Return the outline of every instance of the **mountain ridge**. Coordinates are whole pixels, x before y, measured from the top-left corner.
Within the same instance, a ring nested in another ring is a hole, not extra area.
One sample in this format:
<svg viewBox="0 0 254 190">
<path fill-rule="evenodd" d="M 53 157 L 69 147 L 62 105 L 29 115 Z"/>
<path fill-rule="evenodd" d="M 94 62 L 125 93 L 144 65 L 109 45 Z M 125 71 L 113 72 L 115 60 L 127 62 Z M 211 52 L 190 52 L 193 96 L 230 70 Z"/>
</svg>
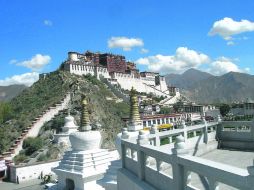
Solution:
<svg viewBox="0 0 254 190">
<path fill-rule="evenodd" d="M 4 86 L 0 86 L 0 101 L 8 101 L 20 94 L 24 89 L 28 88 L 28 87 L 24 85 L 14 84 L 15 85 Z"/>
<path fill-rule="evenodd" d="M 177 78 L 172 78 L 173 74 L 170 77 L 166 76 L 166 80 L 167 84 L 175 85 L 175 86 L 179 87 L 184 96 L 188 97 L 189 99 L 198 103 L 228 103 L 245 101 L 247 98 L 254 99 L 254 86 L 253 88 L 254 80 L 254 76 L 246 73 L 232 72 L 227 73 L 220 76 L 214 76 L 208 73 L 194 69 L 191 69 L 180 75 L 177 75 Z M 186 77 L 185 73 L 191 72 L 193 77 Z M 180 80 L 183 84 L 179 85 L 178 84 Z"/>
</svg>

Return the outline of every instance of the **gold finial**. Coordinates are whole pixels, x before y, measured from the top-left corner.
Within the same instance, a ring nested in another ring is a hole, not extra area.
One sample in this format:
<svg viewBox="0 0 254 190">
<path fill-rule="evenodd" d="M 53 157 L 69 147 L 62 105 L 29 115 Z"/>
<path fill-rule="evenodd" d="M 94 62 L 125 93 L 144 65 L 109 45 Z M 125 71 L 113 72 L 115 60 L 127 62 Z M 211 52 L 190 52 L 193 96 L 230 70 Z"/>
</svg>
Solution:
<svg viewBox="0 0 254 190">
<path fill-rule="evenodd" d="M 130 123 L 133 125 L 140 125 L 142 123 L 140 117 L 138 103 L 138 98 L 136 94 L 136 92 L 132 86 L 132 88 L 130 94 Z"/>
<path fill-rule="evenodd" d="M 80 129 L 78 130 L 83 131 L 87 131 L 91 130 L 91 128 L 90 123 L 88 110 L 87 106 L 88 104 L 85 96 L 82 96 L 82 111 L 81 116 Z"/>
</svg>

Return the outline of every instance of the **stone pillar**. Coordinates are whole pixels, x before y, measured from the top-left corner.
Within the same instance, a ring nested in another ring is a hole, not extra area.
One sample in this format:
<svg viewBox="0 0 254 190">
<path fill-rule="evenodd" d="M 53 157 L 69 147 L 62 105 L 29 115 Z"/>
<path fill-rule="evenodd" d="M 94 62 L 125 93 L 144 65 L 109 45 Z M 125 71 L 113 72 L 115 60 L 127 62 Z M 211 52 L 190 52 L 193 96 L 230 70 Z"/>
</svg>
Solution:
<svg viewBox="0 0 254 190">
<path fill-rule="evenodd" d="M 181 128 L 185 129 L 184 130 L 183 135 L 185 143 L 186 142 L 187 142 L 188 135 L 187 134 L 187 127 L 185 123 L 185 120 L 182 120 L 181 123 Z"/>
<path fill-rule="evenodd" d="M 250 130 L 251 134 L 253 140 L 254 138 L 254 120 L 253 120 L 250 127 Z"/>
<path fill-rule="evenodd" d="M 128 139 L 129 138 L 129 134 L 127 128 L 123 128 L 122 130 L 122 134 L 121 138 L 124 139 Z"/>
<path fill-rule="evenodd" d="M 217 122 L 220 123 L 222 122 L 221 116 L 219 114 L 217 117 Z"/>
<path fill-rule="evenodd" d="M 170 136 L 168 137 L 169 143 L 169 144 L 172 143 L 172 136 Z"/>
<path fill-rule="evenodd" d="M 137 151 L 138 163 L 138 176 L 140 180 L 143 180 L 145 177 L 145 172 L 144 174 L 145 168 L 145 164 L 146 166 L 147 160 L 145 154 L 140 150 Z M 149 145 L 149 141 L 147 135 L 144 131 L 139 131 L 138 139 L 137 140 L 137 144 L 141 146 L 142 145 Z"/>
<path fill-rule="evenodd" d="M 150 134 L 157 134 L 159 132 L 156 125 L 153 125 L 150 130 Z M 160 139 L 158 135 L 155 135 L 155 146 L 160 146 Z"/>
<path fill-rule="evenodd" d="M 208 133 L 207 126 L 207 122 L 203 116 L 203 122 L 204 126 L 203 130 L 204 138 L 204 143 L 206 143 L 207 145 L 208 141 Z"/>
<path fill-rule="evenodd" d="M 181 155 L 181 156 L 188 155 L 188 150 L 186 149 L 186 145 L 184 139 L 185 138 L 181 135 L 179 136 L 177 136 L 176 141 L 172 150 L 173 155 L 173 159 L 172 166 L 173 170 L 174 188 L 176 190 L 184 190 L 187 184 L 189 178 L 190 180 L 190 174 L 183 166 L 178 164 L 178 156 Z"/>
<path fill-rule="evenodd" d="M 125 149 L 125 148 L 121 143 L 120 155 L 122 159 L 125 158 L 126 155 L 129 156 L 131 155 L 131 153 L 129 149 Z M 129 135 L 127 128 L 123 128 L 122 131 L 122 133 L 121 138 L 124 139 L 129 139 L 130 136 Z M 124 151 L 123 149 L 124 147 Z M 124 164 L 124 161 L 123 162 Z"/>
</svg>

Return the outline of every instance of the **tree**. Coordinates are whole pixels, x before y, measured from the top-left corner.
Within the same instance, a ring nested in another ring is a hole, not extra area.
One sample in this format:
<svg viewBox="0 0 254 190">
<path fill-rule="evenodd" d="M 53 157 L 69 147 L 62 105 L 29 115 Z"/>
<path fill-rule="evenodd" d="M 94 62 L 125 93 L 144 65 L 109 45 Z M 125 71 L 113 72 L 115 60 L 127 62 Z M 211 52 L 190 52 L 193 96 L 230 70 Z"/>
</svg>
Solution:
<svg viewBox="0 0 254 190">
<path fill-rule="evenodd" d="M 229 113 L 230 109 L 230 106 L 227 104 L 221 104 L 223 105 L 219 105 L 221 106 L 219 107 L 221 115 L 224 116 Z"/>
</svg>

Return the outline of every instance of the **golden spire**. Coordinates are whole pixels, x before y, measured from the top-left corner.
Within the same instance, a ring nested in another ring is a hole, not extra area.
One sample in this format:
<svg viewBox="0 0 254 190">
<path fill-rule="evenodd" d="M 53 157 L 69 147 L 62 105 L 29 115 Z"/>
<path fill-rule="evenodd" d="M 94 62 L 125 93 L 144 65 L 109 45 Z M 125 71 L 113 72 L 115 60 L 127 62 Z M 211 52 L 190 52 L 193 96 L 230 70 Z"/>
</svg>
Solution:
<svg viewBox="0 0 254 190">
<path fill-rule="evenodd" d="M 132 86 L 132 88 L 130 94 L 130 124 L 135 125 L 141 125 L 142 123 L 140 118 L 139 109 L 138 102 L 138 98 L 136 94 L 136 92 Z"/>
<path fill-rule="evenodd" d="M 82 96 L 82 109 L 81 116 L 80 129 L 78 130 L 83 131 L 87 131 L 91 130 L 90 122 L 89 117 L 89 115 L 87 107 L 88 104 L 85 96 Z"/>
</svg>

